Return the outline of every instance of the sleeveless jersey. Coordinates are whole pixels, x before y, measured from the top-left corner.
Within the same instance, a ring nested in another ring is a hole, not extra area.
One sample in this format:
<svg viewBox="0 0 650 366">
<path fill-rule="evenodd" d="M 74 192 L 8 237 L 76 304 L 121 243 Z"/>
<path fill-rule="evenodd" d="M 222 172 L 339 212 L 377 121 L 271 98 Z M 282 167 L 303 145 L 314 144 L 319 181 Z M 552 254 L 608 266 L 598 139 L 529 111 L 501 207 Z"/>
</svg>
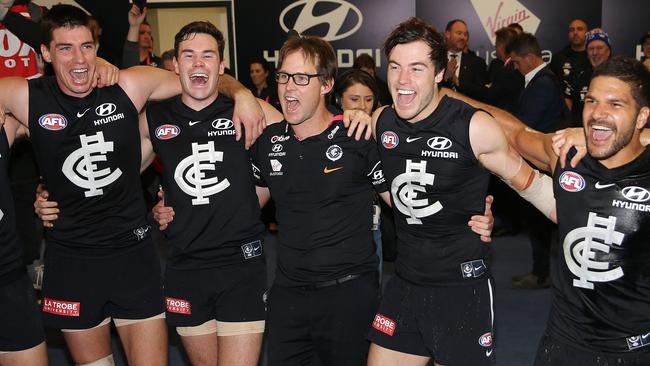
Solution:
<svg viewBox="0 0 650 366">
<path fill-rule="evenodd" d="M 89 254 L 102 254 L 107 250 L 130 246 L 148 236 L 149 227 L 145 223 L 145 208 L 139 174 L 141 160 L 140 137 L 138 125 L 138 112 L 126 93 L 118 86 L 94 89 L 92 93 L 82 99 L 66 95 L 60 90 L 53 76 L 28 81 L 29 89 L 29 128 L 37 159 L 51 200 L 59 203 L 60 212 L 52 230 L 48 231 L 48 241 L 65 247 L 83 249 Z"/>
<path fill-rule="evenodd" d="M 244 147 L 244 140 L 236 141 L 232 118 L 234 105 L 232 100 L 220 94 L 211 105 L 199 111 L 195 111 L 184 104 L 179 96 L 148 107 L 147 114 L 150 136 L 155 150 L 159 155 L 164 168 L 162 178 L 165 195 L 165 204 L 174 208 L 176 215 L 166 231 L 170 245 L 168 265 L 173 268 L 186 269 L 213 267 L 263 258 L 261 242 L 264 227 L 260 220 L 259 202 L 256 194 L 249 152 Z"/>
<path fill-rule="evenodd" d="M 485 269 L 488 246 L 466 225 L 472 215 L 483 214 L 489 176 L 488 172 L 479 167 L 469 141 L 469 123 L 476 110 L 465 103 L 445 96 L 431 115 L 416 124 L 400 119 L 393 108 L 387 108 L 381 113 L 376 126 L 379 149 L 386 180 L 390 190 L 398 241 L 398 255 L 396 261 L 396 273 L 408 281 L 423 285 L 463 284 L 488 274 Z"/>
<path fill-rule="evenodd" d="M 19 38 L 6 28 L 4 24 L 0 21 L 0 78 L 5 77 L 16 76 L 26 78 L 33 78 L 41 76 L 38 67 L 36 51 L 26 43 L 20 40 Z M 29 12 L 29 8 L 27 4 L 16 4 L 11 7 L 9 11 L 21 14 L 25 18 L 31 19 Z"/>
<path fill-rule="evenodd" d="M 288 286 L 339 279 L 347 275 L 376 271 L 377 263 L 371 230 L 372 218 L 373 191 L 386 191 L 381 165 L 375 144 L 371 141 L 356 141 L 348 136 L 342 122 L 333 122 L 320 134 L 298 141 L 287 121 L 267 126 L 253 148 L 253 158 L 258 186 L 268 187 L 276 205 L 276 216 L 279 226 L 279 240 L 277 264 L 276 283 Z"/>
<path fill-rule="evenodd" d="M 17 274 L 22 274 L 24 270 L 22 259 L 22 248 L 20 247 L 16 231 L 16 219 L 13 201 L 8 174 L 8 169 L 10 154 L 10 150 L 4 128 L 0 128 L 0 285 L 3 285 L 14 280 Z"/>
<path fill-rule="evenodd" d="M 568 166 L 564 169 L 558 165 L 554 175 L 554 189 L 557 205 L 560 250 L 559 256 L 553 266 L 554 295 L 548 328 L 550 333 L 566 343 L 604 352 L 627 352 L 631 351 L 650 352 L 650 327 L 650 150 L 646 150 L 637 159 L 621 167 L 608 169 L 587 154 L 575 169 Z M 567 160 L 575 154 L 574 149 Z"/>
</svg>

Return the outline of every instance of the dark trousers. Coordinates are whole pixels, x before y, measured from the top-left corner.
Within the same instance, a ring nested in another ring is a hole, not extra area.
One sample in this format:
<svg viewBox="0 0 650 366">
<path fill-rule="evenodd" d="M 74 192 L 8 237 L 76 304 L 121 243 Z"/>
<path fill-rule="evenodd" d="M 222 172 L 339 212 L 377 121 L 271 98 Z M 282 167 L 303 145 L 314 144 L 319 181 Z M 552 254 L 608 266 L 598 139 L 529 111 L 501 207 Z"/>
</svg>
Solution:
<svg viewBox="0 0 650 366">
<path fill-rule="evenodd" d="M 555 226 L 551 221 L 530 204 L 526 202 L 522 212 L 524 219 L 524 223 L 529 233 L 531 243 L 533 264 L 531 272 L 539 278 L 543 278 L 549 276 L 550 268 L 551 242 Z"/>
<path fill-rule="evenodd" d="M 350 366 L 365 365 L 369 346 L 366 337 L 379 302 L 379 289 L 376 271 L 344 283 L 320 288 L 298 287 L 286 287 L 274 284 L 268 296 L 267 321 L 269 366 L 304 365 L 325 365 Z"/>
</svg>

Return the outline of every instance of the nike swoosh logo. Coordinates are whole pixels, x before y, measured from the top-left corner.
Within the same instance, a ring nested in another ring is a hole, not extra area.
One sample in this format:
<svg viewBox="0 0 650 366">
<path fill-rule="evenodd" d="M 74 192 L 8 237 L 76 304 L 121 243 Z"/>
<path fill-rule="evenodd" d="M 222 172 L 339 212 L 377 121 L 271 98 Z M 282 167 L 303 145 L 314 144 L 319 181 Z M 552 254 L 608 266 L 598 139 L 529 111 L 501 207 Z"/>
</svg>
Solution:
<svg viewBox="0 0 650 366">
<path fill-rule="evenodd" d="M 614 183 L 610 184 L 600 184 L 600 182 L 596 182 L 595 187 L 597 189 L 602 189 L 610 187 L 615 185 Z"/>
<path fill-rule="evenodd" d="M 189 121 L 188 124 L 190 126 L 192 126 L 201 122 L 202 121 Z"/>
<path fill-rule="evenodd" d="M 325 174 L 329 174 L 330 173 L 338 170 L 344 168 L 342 167 L 338 167 L 330 169 L 331 168 L 325 167 L 323 171 Z"/>
<path fill-rule="evenodd" d="M 78 112 L 77 113 L 77 118 L 79 118 L 83 117 L 90 108 L 87 109 L 83 112 L 82 113 Z"/>
<path fill-rule="evenodd" d="M 490 357 L 493 351 L 492 349 L 491 350 L 487 350 L 486 353 L 485 351 L 486 357 Z"/>
<path fill-rule="evenodd" d="M 479 270 L 479 269 L 483 268 L 483 266 L 479 266 L 473 269 L 475 270 Z"/>
<path fill-rule="evenodd" d="M 423 137 L 414 137 L 416 138 L 407 137 L 406 140 L 407 143 L 410 143 L 417 140 L 421 139 Z"/>
</svg>

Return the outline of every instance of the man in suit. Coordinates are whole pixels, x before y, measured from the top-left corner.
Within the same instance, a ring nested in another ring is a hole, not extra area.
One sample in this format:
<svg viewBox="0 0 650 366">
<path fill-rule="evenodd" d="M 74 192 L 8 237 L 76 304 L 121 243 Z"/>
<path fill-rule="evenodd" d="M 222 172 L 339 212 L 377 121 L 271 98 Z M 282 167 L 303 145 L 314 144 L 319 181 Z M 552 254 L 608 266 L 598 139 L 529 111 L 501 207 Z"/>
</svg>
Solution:
<svg viewBox="0 0 650 366">
<path fill-rule="evenodd" d="M 488 82 L 488 78 L 485 60 L 472 52 L 466 52 L 469 39 L 469 33 L 465 22 L 460 19 L 454 19 L 448 23 L 445 29 L 445 36 L 448 52 L 448 61 L 444 77 L 444 81 L 443 85 L 449 87 L 478 100 L 485 101 L 484 87 Z"/>
<path fill-rule="evenodd" d="M 554 131 L 563 125 L 568 117 L 568 111 L 564 103 L 560 81 L 542 59 L 541 49 L 535 36 L 529 33 L 522 33 L 516 37 L 510 48 L 512 61 L 515 67 L 524 77 L 524 89 L 521 93 L 515 115 L 528 126 L 538 131 L 546 133 Z M 550 286 L 549 272 L 550 268 L 550 246 L 552 223 L 532 207 L 528 206 L 524 211 L 524 220 L 530 235 L 532 249 L 533 263 L 532 272 L 524 275 L 514 276 L 512 281 L 513 287 L 530 289 L 545 288 Z"/>
</svg>

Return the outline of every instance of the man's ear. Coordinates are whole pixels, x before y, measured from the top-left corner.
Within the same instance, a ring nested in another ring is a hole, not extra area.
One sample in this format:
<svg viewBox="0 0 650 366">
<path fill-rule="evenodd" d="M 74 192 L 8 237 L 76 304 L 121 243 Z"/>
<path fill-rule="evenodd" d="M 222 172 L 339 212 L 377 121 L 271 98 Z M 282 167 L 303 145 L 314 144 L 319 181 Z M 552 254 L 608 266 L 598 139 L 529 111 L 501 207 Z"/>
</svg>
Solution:
<svg viewBox="0 0 650 366">
<path fill-rule="evenodd" d="M 48 63 L 51 63 L 51 55 L 49 51 L 49 49 L 45 44 L 41 44 L 40 48 L 41 50 L 41 54 L 44 61 Z"/>
<path fill-rule="evenodd" d="M 326 80 L 326 83 L 322 84 L 321 85 L 321 95 L 327 95 L 333 89 L 334 83 L 334 79 L 332 78 L 330 78 Z"/>
<path fill-rule="evenodd" d="M 637 119 L 635 124 L 637 129 L 642 129 L 649 122 L 650 122 L 649 118 L 650 116 L 650 107 L 646 106 L 641 108 L 637 116 Z"/>
</svg>

